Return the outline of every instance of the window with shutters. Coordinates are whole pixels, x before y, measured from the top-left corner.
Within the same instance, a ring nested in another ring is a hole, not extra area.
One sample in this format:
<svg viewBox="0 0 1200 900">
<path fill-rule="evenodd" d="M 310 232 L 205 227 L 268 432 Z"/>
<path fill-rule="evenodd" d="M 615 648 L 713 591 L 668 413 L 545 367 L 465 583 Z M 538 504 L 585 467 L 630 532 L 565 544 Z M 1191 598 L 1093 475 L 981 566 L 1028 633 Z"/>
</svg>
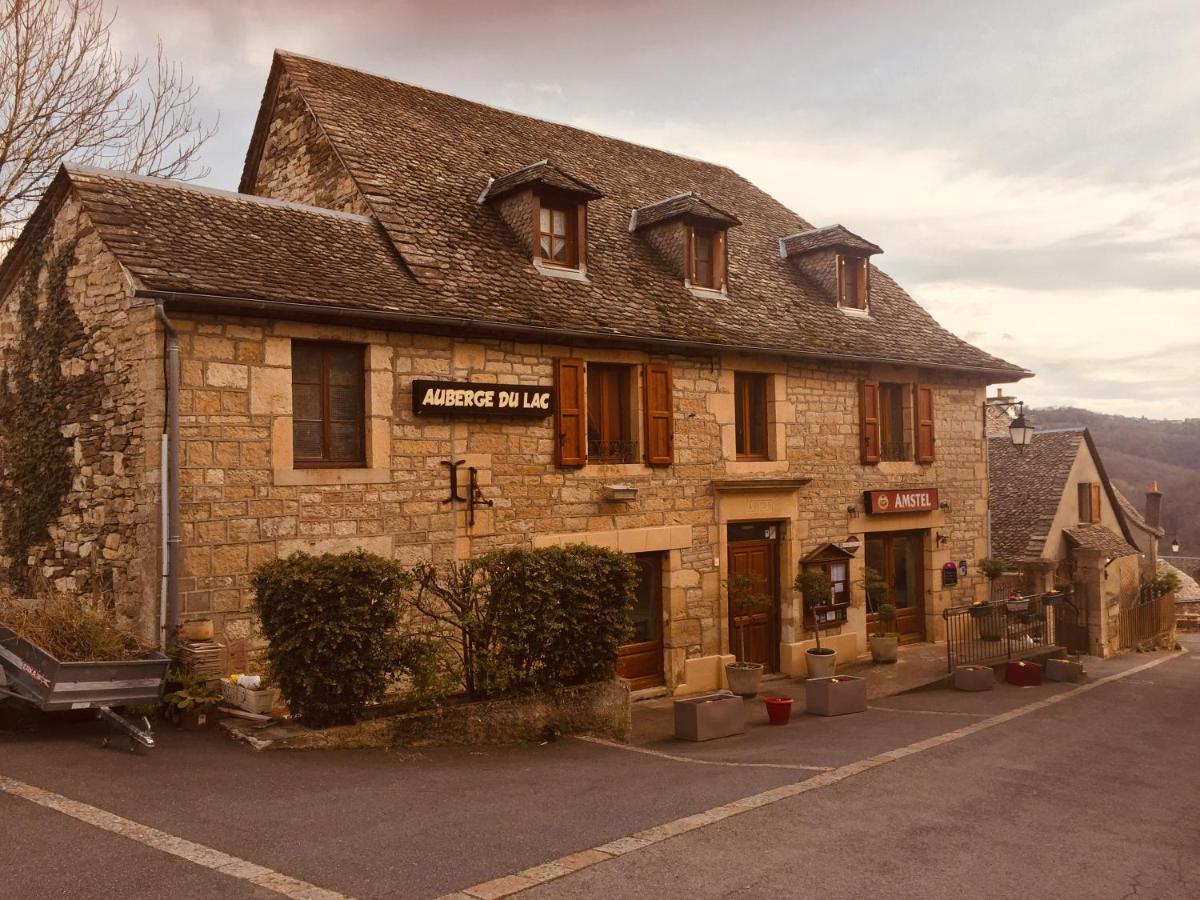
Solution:
<svg viewBox="0 0 1200 900">
<path fill-rule="evenodd" d="M 934 392 L 932 386 L 920 384 L 865 381 L 860 384 L 860 426 L 861 462 L 866 463 L 914 461 L 920 464 L 929 464 L 935 461 L 935 427 Z"/>
<path fill-rule="evenodd" d="M 630 463 L 636 461 L 637 445 L 633 432 L 633 408 L 632 399 L 633 367 L 628 365 L 589 363 L 586 368 L 587 428 L 587 461 L 601 463 Z"/>
<path fill-rule="evenodd" d="M 1079 523 L 1099 523 L 1101 519 L 1101 483 L 1081 483 L 1078 485 L 1079 517 Z"/>
<path fill-rule="evenodd" d="M 839 254 L 837 258 L 838 293 L 838 305 L 843 308 L 866 311 L 868 306 L 869 270 L 867 257 Z"/>
<path fill-rule="evenodd" d="M 736 372 L 735 377 L 735 419 L 736 455 L 739 460 L 764 460 L 768 458 L 768 374 Z"/>
<path fill-rule="evenodd" d="M 365 411 L 364 348 L 360 345 L 294 341 L 292 345 L 293 441 L 293 463 L 296 468 L 365 467 Z"/>
<path fill-rule="evenodd" d="M 720 230 L 706 229 L 694 226 L 687 229 L 688 253 L 687 265 L 688 281 L 691 286 L 719 291 L 725 289 L 726 255 L 726 231 Z"/>
</svg>

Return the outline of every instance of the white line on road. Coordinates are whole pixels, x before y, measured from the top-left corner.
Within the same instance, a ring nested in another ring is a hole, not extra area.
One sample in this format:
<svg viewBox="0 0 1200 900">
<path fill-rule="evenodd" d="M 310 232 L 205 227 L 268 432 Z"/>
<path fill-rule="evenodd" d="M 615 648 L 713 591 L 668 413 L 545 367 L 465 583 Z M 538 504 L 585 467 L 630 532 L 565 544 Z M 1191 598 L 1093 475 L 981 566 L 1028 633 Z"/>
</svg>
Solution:
<svg viewBox="0 0 1200 900">
<path fill-rule="evenodd" d="M 722 761 L 699 759 L 621 743 L 586 735 L 577 735 L 576 739 L 628 752 L 638 753 L 664 759 L 698 765 L 725 767 L 737 767 L 816 771 L 821 772 L 828 771 L 833 767 L 796 764 Z"/>
<path fill-rule="evenodd" d="M 876 705 L 870 705 L 868 709 L 888 712 L 901 713 L 909 713 L 927 715 L 961 717 L 987 718 L 989 714 L 968 712 L 917 709 L 911 709 L 899 707 L 892 707 Z"/>
<path fill-rule="evenodd" d="M 74 818 L 85 823 L 195 864 L 297 900 L 349 900 L 342 894 L 321 888 L 248 861 L 116 815 L 95 807 L 5 776 L 0 774 L 0 791 Z"/>
<path fill-rule="evenodd" d="M 671 821 L 598 846 L 446 895 L 440 900 L 495 900 L 516 894 L 625 854 L 637 851 L 677 836 L 709 826 L 727 818 L 833 785 L 851 777 L 909 756 L 937 748 L 1083 694 L 1186 655 L 1189 651 L 1185 650 L 1152 660 L 1139 666 L 1080 685 L 1066 692 L 1054 694 L 1032 703 L 961 727 L 954 730 L 821 773 L 802 781 L 787 784 L 736 800 L 693 815 Z"/>
</svg>

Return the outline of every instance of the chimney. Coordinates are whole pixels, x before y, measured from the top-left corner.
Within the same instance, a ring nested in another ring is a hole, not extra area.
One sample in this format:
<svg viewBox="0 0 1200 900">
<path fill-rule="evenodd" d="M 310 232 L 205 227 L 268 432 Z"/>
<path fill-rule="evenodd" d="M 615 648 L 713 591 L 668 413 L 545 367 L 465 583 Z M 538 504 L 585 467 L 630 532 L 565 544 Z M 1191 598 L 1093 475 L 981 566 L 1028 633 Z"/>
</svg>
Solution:
<svg viewBox="0 0 1200 900">
<path fill-rule="evenodd" d="M 1148 524 L 1157 529 L 1161 527 L 1161 514 L 1162 494 L 1159 490 L 1157 481 L 1152 481 L 1146 496 L 1145 517 Z"/>
</svg>

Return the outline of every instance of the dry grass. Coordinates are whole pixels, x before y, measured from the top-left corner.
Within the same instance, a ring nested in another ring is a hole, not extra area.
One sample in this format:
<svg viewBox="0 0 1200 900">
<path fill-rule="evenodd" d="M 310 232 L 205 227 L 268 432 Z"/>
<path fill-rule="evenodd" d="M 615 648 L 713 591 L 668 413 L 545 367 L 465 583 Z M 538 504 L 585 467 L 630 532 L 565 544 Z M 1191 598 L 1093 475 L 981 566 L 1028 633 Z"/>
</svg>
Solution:
<svg viewBox="0 0 1200 900">
<path fill-rule="evenodd" d="M 132 622 L 102 597 L 53 593 L 44 593 L 35 599 L 17 599 L 0 595 L 0 622 L 62 662 L 97 661 L 123 661 L 143 658 L 154 648 L 137 634 Z"/>
</svg>

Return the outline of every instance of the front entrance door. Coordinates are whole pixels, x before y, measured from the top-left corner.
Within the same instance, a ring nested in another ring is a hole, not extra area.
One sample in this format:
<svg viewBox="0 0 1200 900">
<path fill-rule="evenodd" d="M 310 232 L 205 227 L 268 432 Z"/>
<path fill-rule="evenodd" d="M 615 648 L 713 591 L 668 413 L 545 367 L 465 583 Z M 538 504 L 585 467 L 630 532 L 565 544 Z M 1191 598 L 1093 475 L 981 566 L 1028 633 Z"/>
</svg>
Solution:
<svg viewBox="0 0 1200 900">
<path fill-rule="evenodd" d="M 766 672 L 775 672 L 778 668 L 780 613 L 777 544 L 778 525 L 753 526 L 738 525 L 729 527 L 729 601 L 730 651 L 741 661 L 762 663 Z"/>
<path fill-rule="evenodd" d="M 618 675 L 630 681 L 630 690 L 637 690 L 658 686 L 664 684 L 662 621 L 662 587 L 663 553 L 644 553 L 635 555 L 640 575 L 637 591 L 637 599 L 631 614 L 632 631 L 630 642 L 619 649 L 618 662 Z"/>
<path fill-rule="evenodd" d="M 868 607 L 868 629 L 873 632 L 878 626 L 877 606 L 885 602 L 890 603 L 897 609 L 897 628 L 904 643 L 925 640 L 924 563 L 924 532 L 899 532 L 889 534 L 867 535 L 865 550 L 865 564 L 881 575 L 887 586 L 886 595 L 870 599 Z"/>
</svg>

